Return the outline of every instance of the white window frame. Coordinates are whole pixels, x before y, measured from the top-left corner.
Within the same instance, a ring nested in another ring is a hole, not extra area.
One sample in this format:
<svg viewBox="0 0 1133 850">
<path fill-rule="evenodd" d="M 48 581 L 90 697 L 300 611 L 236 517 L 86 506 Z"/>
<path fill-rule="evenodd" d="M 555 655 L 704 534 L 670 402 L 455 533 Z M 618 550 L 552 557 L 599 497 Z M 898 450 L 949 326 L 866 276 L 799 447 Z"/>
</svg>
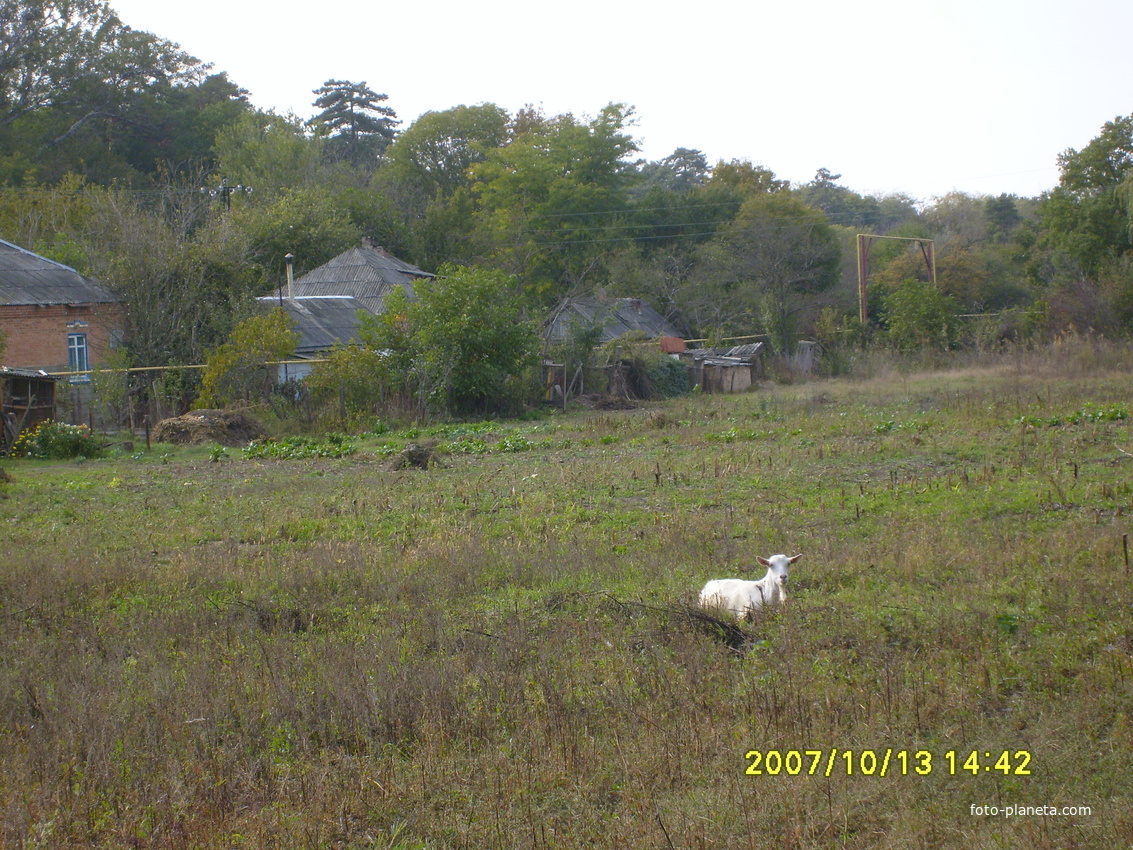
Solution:
<svg viewBox="0 0 1133 850">
<path fill-rule="evenodd" d="M 83 372 L 89 369 L 89 347 L 87 334 L 82 332 L 68 333 L 67 343 L 68 349 L 68 372 Z M 70 383 L 85 383 L 90 382 L 91 378 L 89 374 L 70 375 Z"/>
</svg>

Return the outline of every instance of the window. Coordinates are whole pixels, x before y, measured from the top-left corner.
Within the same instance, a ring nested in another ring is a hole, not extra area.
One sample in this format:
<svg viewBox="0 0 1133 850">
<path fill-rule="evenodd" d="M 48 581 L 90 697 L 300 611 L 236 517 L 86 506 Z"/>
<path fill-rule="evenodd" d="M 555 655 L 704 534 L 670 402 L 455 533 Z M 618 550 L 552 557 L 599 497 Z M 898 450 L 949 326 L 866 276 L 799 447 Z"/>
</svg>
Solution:
<svg viewBox="0 0 1133 850">
<path fill-rule="evenodd" d="M 89 354 L 87 342 L 87 335 L 83 333 L 69 333 L 68 338 L 68 371 L 75 372 L 81 372 L 89 369 Z M 70 376 L 70 383 L 86 383 L 91 380 L 89 374 Z"/>
</svg>

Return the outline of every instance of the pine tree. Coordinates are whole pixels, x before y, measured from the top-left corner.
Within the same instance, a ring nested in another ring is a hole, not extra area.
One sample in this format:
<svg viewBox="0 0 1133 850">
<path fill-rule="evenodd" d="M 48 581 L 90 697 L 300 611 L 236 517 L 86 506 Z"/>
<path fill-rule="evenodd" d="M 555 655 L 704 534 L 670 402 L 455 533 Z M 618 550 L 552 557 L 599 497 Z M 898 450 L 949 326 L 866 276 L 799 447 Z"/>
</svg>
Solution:
<svg viewBox="0 0 1133 850">
<path fill-rule="evenodd" d="M 395 110 L 382 104 L 389 95 L 376 93 L 364 81 L 359 83 L 331 79 L 313 93 L 317 95 L 314 105 L 322 111 L 307 123 L 328 138 L 328 150 L 335 161 L 346 161 L 363 168 L 375 168 L 378 160 L 396 135 L 396 127 L 399 123 Z"/>
</svg>

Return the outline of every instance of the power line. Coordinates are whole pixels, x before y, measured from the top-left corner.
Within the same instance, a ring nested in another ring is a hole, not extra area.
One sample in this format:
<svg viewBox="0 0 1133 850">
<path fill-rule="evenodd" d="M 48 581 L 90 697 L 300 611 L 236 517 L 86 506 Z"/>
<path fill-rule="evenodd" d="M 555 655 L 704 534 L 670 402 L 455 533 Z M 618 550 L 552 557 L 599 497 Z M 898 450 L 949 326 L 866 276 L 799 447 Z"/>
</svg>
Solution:
<svg viewBox="0 0 1133 850">
<path fill-rule="evenodd" d="M 627 235 L 603 237 L 544 240 L 539 244 L 549 247 L 615 242 L 658 241 L 673 239 L 693 239 L 715 236 L 719 228 L 732 223 L 734 218 L 706 220 L 650 221 L 639 223 L 624 220 L 597 224 L 582 224 L 580 228 L 583 232 L 631 232 Z M 611 219 L 618 216 L 635 217 L 652 213 L 706 211 L 740 207 L 746 199 L 734 198 L 726 201 L 643 207 L 623 207 L 610 210 L 589 210 L 570 212 L 537 214 L 531 217 L 550 222 L 589 218 Z M 815 206 L 810 208 L 824 213 L 826 224 L 867 226 L 871 223 L 862 214 L 850 213 L 832 215 Z M 198 194 L 201 189 L 171 188 L 164 189 L 141 189 L 125 190 L 127 194 L 143 197 Z M 81 195 L 84 189 L 66 190 L 37 187 L 10 187 L 0 191 L 33 194 L 58 192 L 74 196 Z M 555 228 L 538 228 L 519 232 L 536 239 L 558 233 Z M 786 221 L 798 221 L 792 216 L 760 215 L 761 220 L 774 219 Z M 644 233 L 632 234 L 633 231 L 654 231 L 659 230 L 676 230 L 671 233 Z M 690 231 L 685 228 L 703 228 L 698 231 Z"/>
<path fill-rule="evenodd" d="M 704 210 L 741 206 L 748 198 L 744 197 L 723 201 L 688 204 L 676 204 L 672 206 L 624 207 L 607 210 L 587 210 L 571 212 L 538 214 L 540 218 L 553 219 L 625 215 L 637 215 L 669 211 L 676 209 L 681 211 Z M 78 197 L 89 189 L 106 189 L 128 195 L 142 197 L 159 197 L 173 195 L 194 195 L 202 193 L 200 188 L 178 187 L 143 189 L 111 189 L 107 187 L 93 186 L 74 189 L 61 189 L 57 187 L 0 187 L 0 192 L 26 195 L 57 194 Z M 846 214 L 844 221 L 838 221 L 839 216 L 827 216 L 831 223 L 857 223 L 861 217 L 855 214 Z M 222 187 L 219 191 L 249 191 L 246 186 Z M 858 196 L 864 199 L 876 196 Z"/>
<path fill-rule="evenodd" d="M 716 235 L 721 227 L 734 223 L 734 218 L 705 221 L 651 222 L 639 224 L 624 222 L 584 226 L 577 229 L 584 233 L 621 232 L 639 230 L 678 230 L 674 233 L 632 234 L 604 237 L 600 236 L 540 241 L 540 245 L 555 246 L 613 242 L 659 240 L 707 237 Z M 770 214 L 758 216 L 757 220 L 764 221 L 795 223 L 804 225 L 824 223 L 841 226 L 862 225 L 860 217 L 852 215 L 827 217 L 824 222 L 808 222 L 792 216 Z M 520 230 L 520 234 L 537 239 L 542 236 L 551 236 L 561 231 L 549 228 Z M 710 229 L 693 232 L 680 229 L 694 227 Z"/>
</svg>

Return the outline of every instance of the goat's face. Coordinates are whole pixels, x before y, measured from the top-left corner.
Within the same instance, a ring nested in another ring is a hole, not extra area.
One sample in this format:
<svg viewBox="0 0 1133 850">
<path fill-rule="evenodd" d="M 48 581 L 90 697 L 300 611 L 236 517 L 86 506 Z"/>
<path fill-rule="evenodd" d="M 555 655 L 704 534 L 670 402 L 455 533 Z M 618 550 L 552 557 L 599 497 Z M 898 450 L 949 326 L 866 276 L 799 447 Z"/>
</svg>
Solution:
<svg viewBox="0 0 1133 850">
<path fill-rule="evenodd" d="M 789 575 L 789 567 L 801 557 L 801 553 L 789 558 L 784 554 L 777 554 L 768 559 L 758 557 L 757 559 L 760 564 L 768 568 L 769 573 L 773 574 L 781 592 L 784 596 Z"/>
<path fill-rule="evenodd" d="M 777 574 L 776 579 L 779 600 L 781 604 L 787 601 L 787 575 L 778 576 Z"/>
</svg>

